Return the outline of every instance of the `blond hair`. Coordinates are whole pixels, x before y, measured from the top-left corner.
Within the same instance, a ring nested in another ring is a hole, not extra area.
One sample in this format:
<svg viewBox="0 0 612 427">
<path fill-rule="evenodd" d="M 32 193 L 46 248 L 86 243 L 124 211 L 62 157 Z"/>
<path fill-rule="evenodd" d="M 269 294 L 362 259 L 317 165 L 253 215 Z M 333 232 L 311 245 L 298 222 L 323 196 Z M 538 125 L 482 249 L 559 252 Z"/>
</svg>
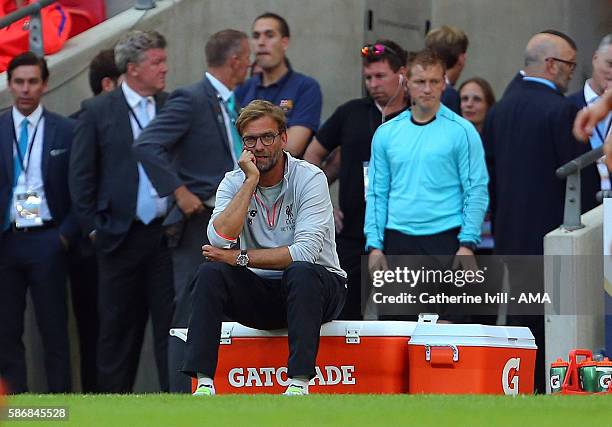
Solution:
<svg viewBox="0 0 612 427">
<path fill-rule="evenodd" d="M 426 35 L 425 43 L 426 47 L 436 52 L 444 61 L 447 69 L 452 68 L 457 62 L 460 55 L 466 53 L 468 48 L 469 43 L 468 38 L 464 31 L 456 27 L 444 25 L 440 27 L 432 30 Z"/>
</svg>

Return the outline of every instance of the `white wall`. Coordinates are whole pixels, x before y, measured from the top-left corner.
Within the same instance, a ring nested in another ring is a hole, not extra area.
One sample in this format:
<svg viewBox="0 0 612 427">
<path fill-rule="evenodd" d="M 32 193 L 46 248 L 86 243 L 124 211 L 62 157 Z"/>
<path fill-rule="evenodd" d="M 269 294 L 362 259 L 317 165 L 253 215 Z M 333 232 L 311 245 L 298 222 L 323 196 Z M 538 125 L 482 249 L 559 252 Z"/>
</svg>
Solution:
<svg viewBox="0 0 612 427">
<path fill-rule="evenodd" d="M 555 29 L 565 32 L 575 40 L 578 46 L 578 64 L 569 92 L 570 93 L 582 86 L 585 77 L 590 75 L 590 62 L 592 54 L 599 40 L 606 34 L 612 31 L 612 8 L 609 0 L 460 0 L 432 0 L 432 28 L 445 24 L 461 27 L 468 35 L 470 43 L 467 63 L 459 82 L 475 75 L 483 77 L 491 83 L 498 99 L 506 86 L 523 64 L 523 53 L 526 43 L 533 34 L 544 29 Z"/>
</svg>

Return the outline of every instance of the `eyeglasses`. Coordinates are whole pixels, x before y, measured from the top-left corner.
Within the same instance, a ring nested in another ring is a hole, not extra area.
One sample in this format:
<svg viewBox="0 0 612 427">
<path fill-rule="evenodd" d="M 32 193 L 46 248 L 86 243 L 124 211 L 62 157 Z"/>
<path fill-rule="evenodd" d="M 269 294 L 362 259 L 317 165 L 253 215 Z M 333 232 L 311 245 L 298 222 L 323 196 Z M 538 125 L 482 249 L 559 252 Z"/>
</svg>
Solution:
<svg viewBox="0 0 612 427">
<path fill-rule="evenodd" d="M 551 60 L 560 62 L 565 64 L 569 66 L 571 70 L 574 70 L 577 64 L 576 62 L 562 59 L 554 57 L 548 57 L 547 60 L 549 59 Z"/>
<path fill-rule="evenodd" d="M 396 52 L 391 48 L 381 43 L 377 43 L 372 45 L 366 45 L 361 49 L 361 53 L 362 57 L 377 57 L 382 55 L 386 52 L 396 56 L 399 56 L 397 52 Z"/>
<path fill-rule="evenodd" d="M 264 146 L 268 146 L 274 143 L 275 139 L 283 132 L 279 132 L 275 133 L 267 133 L 260 135 L 247 135 L 242 138 L 243 145 L 248 148 L 252 148 L 256 146 L 258 140 L 260 140 Z"/>
</svg>

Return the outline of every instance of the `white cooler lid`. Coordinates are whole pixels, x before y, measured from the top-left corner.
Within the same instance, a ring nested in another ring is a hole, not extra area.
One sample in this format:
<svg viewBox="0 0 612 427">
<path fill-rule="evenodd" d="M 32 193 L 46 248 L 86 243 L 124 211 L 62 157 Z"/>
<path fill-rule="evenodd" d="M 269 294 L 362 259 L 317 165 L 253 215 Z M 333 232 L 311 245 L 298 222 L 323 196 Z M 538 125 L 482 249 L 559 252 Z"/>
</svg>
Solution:
<svg viewBox="0 0 612 427">
<path fill-rule="evenodd" d="M 451 345 L 495 347 L 503 347 L 536 349 L 535 340 L 533 335 L 528 327 L 506 326 L 492 326 L 476 324 L 450 324 L 428 323 L 418 323 L 410 340 L 408 345 Z"/>
<path fill-rule="evenodd" d="M 321 325 L 321 336 L 334 336 L 345 337 L 348 335 L 386 337 L 390 336 L 411 337 L 418 322 L 396 321 L 332 321 Z M 260 330 L 251 328 L 244 326 L 237 322 L 223 322 L 221 338 L 258 337 L 272 337 L 287 336 L 287 329 L 271 330 Z M 170 329 L 170 335 L 175 336 L 185 341 L 188 333 L 187 329 Z"/>
<path fill-rule="evenodd" d="M 410 337 L 415 329 L 417 322 L 389 321 L 332 321 L 322 325 L 321 328 L 320 336 L 346 336 L 348 331 L 353 331 L 357 332 L 359 336 L 395 336 Z M 222 331 L 231 330 L 231 337 L 264 337 L 287 336 L 287 329 L 271 330 L 260 330 L 247 327 L 235 322 L 223 322 Z"/>
<path fill-rule="evenodd" d="M 334 321 L 322 324 L 320 336 L 330 336 L 347 337 L 351 336 L 364 337 L 388 337 L 393 336 L 410 337 L 409 345 L 450 345 L 523 348 L 536 349 L 534 337 L 528 327 L 502 326 L 491 326 L 475 324 L 443 324 L 435 323 L 437 315 L 431 321 L 421 322 L 391 321 Z M 222 326 L 221 339 L 245 337 L 278 337 L 287 336 L 287 329 L 271 330 L 260 330 L 247 327 L 235 322 L 223 322 Z M 171 329 L 169 334 L 186 341 L 188 329 Z"/>
</svg>

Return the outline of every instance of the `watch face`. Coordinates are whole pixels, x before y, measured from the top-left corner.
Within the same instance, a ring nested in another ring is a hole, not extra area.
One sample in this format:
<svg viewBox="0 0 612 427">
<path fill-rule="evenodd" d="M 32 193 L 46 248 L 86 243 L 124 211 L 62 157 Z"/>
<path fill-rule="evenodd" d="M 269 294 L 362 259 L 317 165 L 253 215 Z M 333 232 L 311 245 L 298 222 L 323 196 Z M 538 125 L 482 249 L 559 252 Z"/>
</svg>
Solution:
<svg viewBox="0 0 612 427">
<path fill-rule="evenodd" d="M 245 267 L 248 265 L 249 260 L 248 255 L 244 254 L 241 254 L 237 256 L 236 263 L 238 266 Z"/>
</svg>

